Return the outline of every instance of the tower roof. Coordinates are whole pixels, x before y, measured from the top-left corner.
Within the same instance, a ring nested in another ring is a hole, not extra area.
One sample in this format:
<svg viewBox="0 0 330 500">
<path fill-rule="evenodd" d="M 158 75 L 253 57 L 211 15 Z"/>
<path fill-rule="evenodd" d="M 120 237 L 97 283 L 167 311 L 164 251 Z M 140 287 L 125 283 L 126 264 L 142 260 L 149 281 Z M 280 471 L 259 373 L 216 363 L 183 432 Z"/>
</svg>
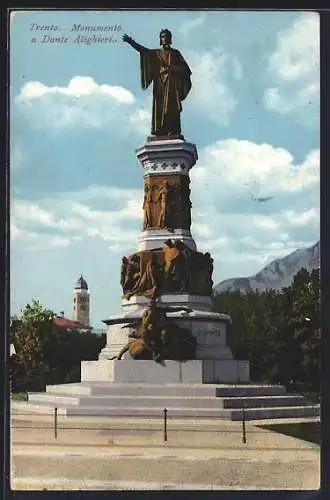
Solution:
<svg viewBox="0 0 330 500">
<path fill-rule="evenodd" d="M 74 288 L 77 289 L 79 289 L 88 290 L 88 286 L 86 281 L 84 279 L 82 275 L 81 275 L 79 279 L 77 281 Z"/>
</svg>

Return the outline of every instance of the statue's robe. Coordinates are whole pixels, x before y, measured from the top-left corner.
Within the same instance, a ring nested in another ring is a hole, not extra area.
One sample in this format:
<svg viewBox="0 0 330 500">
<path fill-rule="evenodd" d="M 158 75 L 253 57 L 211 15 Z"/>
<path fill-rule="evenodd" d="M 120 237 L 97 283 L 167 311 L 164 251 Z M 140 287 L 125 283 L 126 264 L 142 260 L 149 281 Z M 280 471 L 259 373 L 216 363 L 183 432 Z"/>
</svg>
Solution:
<svg viewBox="0 0 330 500">
<path fill-rule="evenodd" d="M 181 135 L 180 114 L 182 110 L 181 102 L 185 99 L 191 88 L 191 71 L 188 65 L 179 51 L 171 48 L 167 49 L 145 49 L 140 54 L 141 78 L 142 89 L 147 89 L 153 80 L 153 97 L 152 120 L 152 128 L 151 133 L 154 135 Z M 161 73 L 161 67 L 170 67 L 170 73 Z"/>
</svg>

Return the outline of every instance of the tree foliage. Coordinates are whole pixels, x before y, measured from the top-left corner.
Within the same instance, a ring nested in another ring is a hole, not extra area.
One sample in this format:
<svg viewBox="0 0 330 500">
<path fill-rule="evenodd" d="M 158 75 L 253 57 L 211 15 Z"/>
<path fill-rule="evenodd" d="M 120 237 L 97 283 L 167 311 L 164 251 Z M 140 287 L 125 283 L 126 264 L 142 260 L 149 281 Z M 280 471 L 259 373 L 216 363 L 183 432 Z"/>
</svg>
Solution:
<svg viewBox="0 0 330 500">
<path fill-rule="evenodd" d="M 288 384 L 290 380 L 308 385 L 315 389 L 319 389 L 320 307 L 320 277 L 319 268 L 309 272 L 305 269 L 301 269 L 296 275 L 291 285 L 278 292 L 272 290 L 243 293 L 237 292 L 224 292 L 215 296 L 215 306 L 217 311 L 229 314 L 233 320 L 229 330 L 228 340 L 236 359 L 250 359 L 251 380 L 257 381 Z"/>
<path fill-rule="evenodd" d="M 85 360 L 95 360 L 105 343 L 105 336 L 99 337 L 90 332 L 81 332 L 74 330 L 69 330 L 56 326 L 54 322 L 55 315 L 54 311 L 43 307 L 38 300 L 33 300 L 31 304 L 27 305 L 16 323 L 16 327 L 13 332 L 13 337 L 16 353 L 12 358 L 11 367 L 12 392 L 22 392 L 30 390 L 44 390 L 46 384 L 53 384 L 80 381 L 80 361 Z"/>
</svg>

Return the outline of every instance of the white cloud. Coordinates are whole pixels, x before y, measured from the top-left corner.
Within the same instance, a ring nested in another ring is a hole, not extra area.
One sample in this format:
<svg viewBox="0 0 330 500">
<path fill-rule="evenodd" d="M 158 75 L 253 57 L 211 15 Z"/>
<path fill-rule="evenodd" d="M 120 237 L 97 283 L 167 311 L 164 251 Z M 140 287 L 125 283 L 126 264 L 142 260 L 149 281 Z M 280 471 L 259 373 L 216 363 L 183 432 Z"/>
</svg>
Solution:
<svg viewBox="0 0 330 500">
<path fill-rule="evenodd" d="M 72 218 L 67 219 L 62 217 L 56 218 L 54 212 L 41 208 L 38 204 L 24 201 L 14 201 L 12 204 L 11 212 L 13 220 L 18 220 L 28 224 L 31 224 L 60 230 L 64 231 L 79 230 L 82 226 L 79 220 Z"/>
<path fill-rule="evenodd" d="M 190 34 L 190 32 L 200 28 L 205 24 L 206 18 L 206 14 L 204 13 L 200 13 L 200 14 L 191 19 L 187 21 L 183 22 L 179 30 L 185 38 L 186 37 Z"/>
<path fill-rule="evenodd" d="M 262 216 L 254 215 L 252 220 L 255 227 L 263 229 L 277 230 L 280 224 L 276 221 L 270 216 Z"/>
<path fill-rule="evenodd" d="M 83 128 L 94 128 L 99 129 L 111 124 L 116 126 L 115 130 L 120 131 L 127 125 L 129 116 L 132 112 L 132 106 L 135 102 L 135 98 L 131 92 L 122 87 L 96 83 L 91 77 L 74 76 L 66 87 L 49 87 L 40 82 L 35 81 L 27 82 L 21 89 L 19 95 L 15 97 L 14 102 L 25 116 L 30 120 L 34 127 L 38 127 L 48 131 L 53 130 L 59 131 L 63 129 L 76 127 Z"/>
<path fill-rule="evenodd" d="M 231 115 L 237 104 L 237 101 L 229 87 L 228 78 L 234 58 L 219 47 L 215 47 L 211 52 L 201 52 L 188 50 L 185 54 L 192 73 L 192 89 L 189 95 L 189 100 L 191 107 L 195 107 L 201 113 L 218 125 L 227 125 Z M 239 77 L 240 66 L 238 61 L 236 61 L 235 73 L 236 77 Z"/>
<path fill-rule="evenodd" d="M 145 136 L 150 132 L 151 126 L 152 116 L 150 111 L 145 108 L 138 108 L 130 115 L 128 120 L 130 124 L 134 125 L 136 130 L 142 135 Z M 148 107 L 150 110 L 152 105 L 150 100 L 150 103 Z"/>
<path fill-rule="evenodd" d="M 126 89 L 118 86 L 114 86 L 103 84 L 99 85 L 90 77 L 75 76 L 70 81 L 67 87 L 49 87 L 40 82 L 36 81 L 27 82 L 22 88 L 16 99 L 16 102 L 30 102 L 36 99 L 39 99 L 49 94 L 60 94 L 66 96 L 77 97 L 98 95 L 105 96 L 123 103 L 133 103 L 135 99 L 132 93 Z"/>
<path fill-rule="evenodd" d="M 143 215 L 142 204 L 142 193 L 109 186 L 99 186 L 93 185 L 80 192 L 60 193 L 56 196 L 41 199 L 33 203 L 25 200 L 13 199 L 11 212 L 12 238 L 19 241 L 27 241 L 26 249 L 58 247 L 65 247 L 78 237 L 96 236 L 112 243 L 112 249 L 122 247 L 126 245 L 137 245 L 138 230 L 131 229 L 126 225 L 131 223 L 136 227 L 140 227 Z M 109 210 L 99 210 L 94 207 L 94 203 L 103 199 L 111 199 L 113 207 Z"/>
<path fill-rule="evenodd" d="M 124 206 L 117 210 L 109 211 L 91 210 L 88 206 L 80 204 L 74 203 L 72 206 L 72 211 L 75 213 L 80 215 L 83 219 L 95 221 L 102 221 L 110 223 L 127 220 L 133 220 L 137 219 L 140 220 L 143 215 L 141 204 L 139 201 L 133 200 L 128 200 Z"/>
<path fill-rule="evenodd" d="M 79 201 L 98 200 L 102 199 L 119 201 L 117 200 L 132 200 L 137 199 L 141 197 L 141 190 L 137 189 L 120 188 L 116 186 L 95 185 L 91 185 L 84 189 L 77 191 L 65 191 L 58 194 L 58 196 L 64 199 L 70 198 L 72 200 Z"/>
<path fill-rule="evenodd" d="M 270 69 L 277 73 L 283 80 L 290 81 L 295 81 L 302 77 L 314 78 L 319 66 L 319 16 L 315 13 L 304 13 L 298 16 L 288 29 L 278 35 L 276 49 L 270 58 L 269 63 Z"/>
<path fill-rule="evenodd" d="M 287 220 L 290 225 L 294 226 L 299 227 L 314 223 L 319 224 L 319 210 L 316 206 L 312 208 L 308 209 L 298 213 L 292 210 L 284 211 L 283 215 Z"/>
<path fill-rule="evenodd" d="M 36 251 L 45 251 L 52 250 L 60 248 L 66 248 L 71 245 L 72 242 L 70 238 L 56 235 L 56 236 L 51 235 L 47 234 L 34 233 L 24 232 L 22 235 L 22 239 L 27 250 L 35 252 Z"/>
<path fill-rule="evenodd" d="M 272 78 L 272 82 L 263 95 L 266 108 L 284 114 L 291 114 L 305 126 L 317 126 L 319 118 L 320 66 L 319 21 L 319 16 L 315 13 L 303 13 L 298 16 L 289 28 L 278 34 L 275 50 L 269 58 L 269 74 Z"/>
<path fill-rule="evenodd" d="M 196 237 L 204 237 L 206 238 L 212 235 L 212 231 L 208 224 L 199 222 L 192 221 L 191 229 L 194 234 L 198 236 Z"/>
<path fill-rule="evenodd" d="M 20 241 L 24 245 L 24 249 L 32 251 L 41 250 L 46 250 L 60 247 L 65 248 L 71 244 L 71 238 L 59 235 L 43 234 L 39 232 L 40 228 L 37 224 L 36 231 L 30 231 L 21 227 L 25 225 L 26 219 L 18 217 L 12 217 L 11 222 L 11 227 L 10 231 L 12 244 L 15 244 Z"/>
<path fill-rule="evenodd" d="M 116 248 L 122 248 L 123 250 L 127 249 L 127 245 L 128 245 L 133 248 L 137 246 L 138 234 L 138 230 L 128 230 L 114 225 L 110 227 L 108 226 L 94 227 L 87 227 L 87 234 L 90 236 L 97 236 L 101 238 L 106 241 L 116 244 Z"/>
<path fill-rule="evenodd" d="M 319 150 L 314 150 L 309 153 L 301 165 L 295 164 L 291 153 L 283 148 L 276 148 L 268 144 L 257 144 L 246 140 L 228 139 L 219 141 L 202 149 L 199 154 L 199 160 L 191 173 L 191 177 L 196 183 L 198 191 L 203 184 L 204 194 L 207 186 L 208 201 L 219 199 L 219 188 L 227 200 L 234 196 L 241 196 L 257 188 L 259 196 L 272 196 L 279 192 L 300 192 L 307 188 L 318 189 L 319 179 Z M 203 191 L 200 192 L 202 198 Z"/>
</svg>

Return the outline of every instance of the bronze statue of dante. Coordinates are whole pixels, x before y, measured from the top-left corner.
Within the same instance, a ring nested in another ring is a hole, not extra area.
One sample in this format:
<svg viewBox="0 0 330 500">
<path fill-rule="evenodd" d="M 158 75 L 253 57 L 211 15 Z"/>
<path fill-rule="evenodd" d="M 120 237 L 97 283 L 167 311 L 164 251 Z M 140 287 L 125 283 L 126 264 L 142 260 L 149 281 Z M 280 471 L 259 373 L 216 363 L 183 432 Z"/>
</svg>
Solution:
<svg viewBox="0 0 330 500">
<path fill-rule="evenodd" d="M 182 110 L 181 102 L 186 98 L 191 88 L 191 71 L 187 63 L 181 54 L 177 49 L 171 48 L 172 36 L 169 30 L 165 29 L 160 32 L 160 44 L 163 49 L 149 49 L 139 44 L 126 34 L 123 37 L 123 41 L 129 44 L 140 53 L 141 82 L 143 89 L 147 89 L 152 81 L 153 83 L 153 96 L 152 123 L 151 134 L 158 137 L 167 138 L 183 138 L 181 134 L 180 114 Z"/>
</svg>

